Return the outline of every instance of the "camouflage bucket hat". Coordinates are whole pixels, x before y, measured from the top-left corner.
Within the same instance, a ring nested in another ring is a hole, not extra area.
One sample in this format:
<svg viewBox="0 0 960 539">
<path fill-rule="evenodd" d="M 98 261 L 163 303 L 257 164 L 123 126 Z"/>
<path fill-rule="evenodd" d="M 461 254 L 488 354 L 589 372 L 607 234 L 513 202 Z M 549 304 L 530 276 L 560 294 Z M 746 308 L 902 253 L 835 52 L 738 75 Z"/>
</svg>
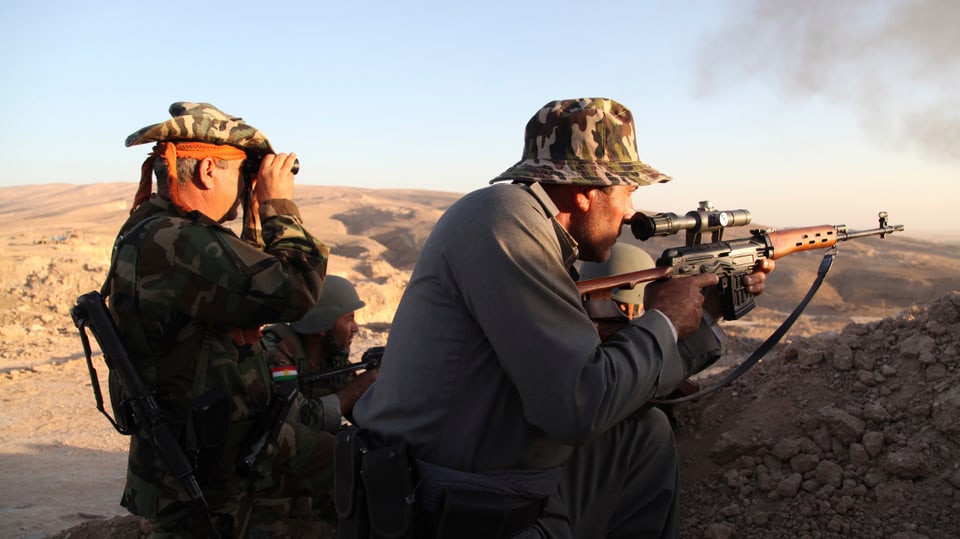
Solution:
<svg viewBox="0 0 960 539">
<path fill-rule="evenodd" d="M 169 106 L 170 120 L 145 127 L 128 136 L 124 142 L 127 147 L 151 142 L 182 141 L 200 142 L 235 146 L 245 151 L 260 154 L 275 153 L 266 137 L 262 132 L 246 123 L 239 117 L 229 115 L 208 103 L 176 102 Z"/>
<path fill-rule="evenodd" d="M 639 160 L 636 144 L 635 126 L 631 112 L 617 101 L 604 98 L 582 98 L 554 101 L 547 104 L 531 118 L 526 127 L 524 149 L 522 159 L 490 182 L 511 181 L 530 183 L 570 184 L 600 186 L 621 185 L 646 185 L 668 181 L 672 179 Z"/>
</svg>

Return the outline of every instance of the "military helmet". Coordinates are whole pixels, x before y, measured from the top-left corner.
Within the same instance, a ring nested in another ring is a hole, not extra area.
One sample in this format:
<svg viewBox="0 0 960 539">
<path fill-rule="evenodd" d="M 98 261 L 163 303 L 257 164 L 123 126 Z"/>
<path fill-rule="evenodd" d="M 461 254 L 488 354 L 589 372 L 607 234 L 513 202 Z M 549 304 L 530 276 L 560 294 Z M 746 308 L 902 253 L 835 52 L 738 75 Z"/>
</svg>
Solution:
<svg viewBox="0 0 960 539">
<path fill-rule="evenodd" d="M 634 120 L 631 111 L 616 101 L 606 98 L 580 98 L 548 102 L 526 124 L 524 149 L 521 160 L 489 182 L 511 181 L 524 183 L 569 184 L 597 186 L 624 185 L 637 186 L 669 181 L 670 177 L 642 162 L 638 155 Z"/>
<path fill-rule="evenodd" d="M 291 327 L 297 332 L 303 334 L 314 334 L 329 331 L 335 324 L 338 317 L 361 308 L 366 305 L 359 297 L 353 285 L 344 278 L 329 274 L 325 279 L 322 294 L 318 302 L 303 318 L 291 323 Z"/>
<path fill-rule="evenodd" d="M 617 242 L 612 247 L 610 256 L 607 261 L 601 263 L 593 262 L 582 262 L 579 271 L 581 280 L 593 279 L 648 269 L 655 267 L 655 263 L 652 257 L 640 247 L 627 243 Z M 630 289 L 623 289 L 619 288 L 612 290 L 611 296 L 615 301 L 643 306 L 643 290 L 647 283 L 641 283 Z"/>
</svg>

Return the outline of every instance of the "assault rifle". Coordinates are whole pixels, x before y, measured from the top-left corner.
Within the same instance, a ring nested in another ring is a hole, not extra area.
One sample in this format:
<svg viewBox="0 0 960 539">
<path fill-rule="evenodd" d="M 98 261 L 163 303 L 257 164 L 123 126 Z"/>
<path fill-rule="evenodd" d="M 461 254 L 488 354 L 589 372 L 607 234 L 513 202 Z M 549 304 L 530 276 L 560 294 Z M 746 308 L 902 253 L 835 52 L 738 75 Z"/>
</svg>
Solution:
<svg viewBox="0 0 960 539">
<path fill-rule="evenodd" d="M 333 368 L 300 378 L 300 384 L 307 385 L 329 377 L 348 372 L 352 372 L 358 370 L 370 370 L 379 368 L 385 349 L 382 345 L 367 349 L 363 354 L 360 362 Z"/>
<path fill-rule="evenodd" d="M 713 273 L 719 275 L 724 319 L 734 320 L 743 316 L 755 307 L 755 298 L 742 285 L 742 277 L 752 272 L 762 259 L 776 260 L 794 253 L 815 249 L 834 248 L 838 242 L 874 235 L 881 236 L 904 230 L 904 225 L 889 225 L 887 212 L 879 212 L 879 227 L 850 232 L 845 225 L 825 225 L 777 230 L 751 230 L 751 237 L 722 241 L 724 227 L 747 225 L 751 218 L 747 210 L 716 211 L 705 200 L 698 209 L 682 217 L 667 212 L 650 216 L 637 212 L 629 223 L 634 236 L 643 241 L 651 237 L 675 234 L 681 230 L 687 230 L 687 242 L 685 246 L 665 249 L 656 261 L 656 268 L 578 282 L 578 290 L 585 299 L 609 299 L 611 290 L 619 288 L 631 288 L 639 283 L 662 279 L 670 275 Z M 701 243 L 702 232 L 712 232 L 713 242 Z"/>
<path fill-rule="evenodd" d="M 194 506 L 206 519 L 211 535 L 216 538 L 220 537 L 212 518 L 210 510 L 190 462 L 178 442 L 161 409 L 135 369 L 120 339 L 113 317 L 109 312 L 99 292 L 93 291 L 78 297 L 76 305 L 71 309 L 71 316 L 80 333 L 98 409 L 121 434 L 131 434 L 133 429 L 139 428 L 142 434 L 154 443 L 168 468 L 184 487 Z M 115 399 L 120 392 L 128 397 L 121 403 L 112 402 L 116 418 L 112 417 L 105 411 L 98 377 L 92 362 L 92 352 L 85 328 L 90 329 L 98 344 L 111 374 L 111 384 L 117 379 L 123 391 L 110 395 Z"/>
</svg>

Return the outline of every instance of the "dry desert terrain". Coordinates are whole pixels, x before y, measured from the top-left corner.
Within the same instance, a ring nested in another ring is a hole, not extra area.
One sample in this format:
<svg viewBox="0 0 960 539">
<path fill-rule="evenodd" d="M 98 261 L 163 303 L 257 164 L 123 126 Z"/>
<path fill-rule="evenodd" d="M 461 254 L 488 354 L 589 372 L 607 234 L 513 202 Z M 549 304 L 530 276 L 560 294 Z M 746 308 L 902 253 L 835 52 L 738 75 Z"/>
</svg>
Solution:
<svg viewBox="0 0 960 539">
<path fill-rule="evenodd" d="M 945 538 L 960 536 L 960 247 L 921 241 L 908 231 L 885 239 L 872 238 L 844 243 L 826 284 L 782 343 L 759 364 L 728 388 L 673 408 L 682 460 L 684 538 L 845 537 Z M 139 537 L 148 530 L 118 505 L 124 475 L 126 442 L 96 410 L 78 335 L 68 313 L 77 295 L 99 287 L 107 268 L 114 233 L 126 216 L 135 183 L 80 185 L 62 184 L 0 188 L 0 285 L 4 291 L 0 315 L 0 536 L 15 538 Z M 297 186 L 297 200 L 309 229 L 332 247 L 330 272 L 353 280 L 368 306 L 357 314 L 362 327 L 355 350 L 386 342 L 392 316 L 420 247 L 435 221 L 459 194 L 408 190 L 368 190 L 343 187 Z M 747 356 L 786 316 L 812 282 L 820 257 L 815 251 L 781 259 L 756 310 L 743 320 L 724 324 L 729 336 L 728 355 L 698 380 L 706 384 Z M 329 537 L 330 530 L 293 522 L 299 537 Z M 683 241 L 678 236 L 641 244 L 653 254 Z"/>
</svg>

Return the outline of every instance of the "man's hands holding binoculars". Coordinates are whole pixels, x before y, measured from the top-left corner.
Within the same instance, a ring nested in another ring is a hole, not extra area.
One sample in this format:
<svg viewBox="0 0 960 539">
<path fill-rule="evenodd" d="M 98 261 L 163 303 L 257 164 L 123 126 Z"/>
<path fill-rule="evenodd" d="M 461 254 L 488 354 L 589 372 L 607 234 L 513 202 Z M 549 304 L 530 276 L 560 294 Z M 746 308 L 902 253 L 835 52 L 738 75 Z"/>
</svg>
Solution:
<svg viewBox="0 0 960 539">
<path fill-rule="evenodd" d="M 245 161 L 242 168 L 246 186 L 254 196 L 254 202 L 260 202 L 271 199 L 293 199 L 294 176 L 299 170 L 299 161 L 294 152 L 289 154 L 268 154 L 248 157 Z"/>
<path fill-rule="evenodd" d="M 241 167 L 244 191 L 241 195 L 244 207 L 244 237 L 256 244 L 260 244 L 260 233 L 259 206 L 261 202 L 272 199 L 285 199 L 292 200 L 294 192 L 294 176 L 299 170 L 299 161 L 294 153 L 290 153 L 251 155 L 247 157 Z"/>
</svg>

